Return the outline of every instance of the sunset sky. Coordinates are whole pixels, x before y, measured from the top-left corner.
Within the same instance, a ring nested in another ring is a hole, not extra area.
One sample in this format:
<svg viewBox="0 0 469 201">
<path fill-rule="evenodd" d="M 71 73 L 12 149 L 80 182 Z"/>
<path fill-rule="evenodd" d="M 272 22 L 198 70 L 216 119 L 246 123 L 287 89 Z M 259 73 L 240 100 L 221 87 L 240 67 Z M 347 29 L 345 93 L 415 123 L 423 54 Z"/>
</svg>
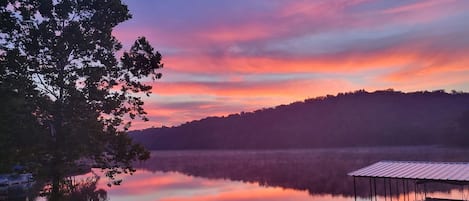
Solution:
<svg viewBox="0 0 469 201">
<path fill-rule="evenodd" d="M 153 83 L 154 89 L 150 98 L 144 99 L 150 122 L 135 122 L 133 129 L 140 129 L 153 126 L 176 126 L 185 122 L 199 119 L 209 116 L 220 116 L 259 109 L 325 95 L 364 89 L 370 91 L 391 88 L 402 91 L 414 91 L 443 89 L 448 90 L 469 91 L 469 1 L 435 0 L 411 1 L 333 0 L 199 0 L 194 1 L 180 0 L 148 0 L 142 1 L 124 0 L 134 18 L 119 25 L 113 32 L 127 50 L 138 36 L 145 36 L 163 56 L 163 78 Z"/>
</svg>

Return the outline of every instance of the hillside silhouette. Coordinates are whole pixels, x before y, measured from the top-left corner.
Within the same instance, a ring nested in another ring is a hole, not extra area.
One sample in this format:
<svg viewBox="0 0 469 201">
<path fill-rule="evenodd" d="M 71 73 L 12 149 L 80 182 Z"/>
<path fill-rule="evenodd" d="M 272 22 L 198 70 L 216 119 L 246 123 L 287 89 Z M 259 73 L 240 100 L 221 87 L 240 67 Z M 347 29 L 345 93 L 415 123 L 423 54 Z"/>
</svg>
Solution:
<svg viewBox="0 0 469 201">
<path fill-rule="evenodd" d="M 250 112 L 243 112 L 223 117 L 210 117 L 186 123 L 176 127 L 151 128 L 143 130 L 130 132 L 133 139 L 150 149 L 157 150 L 196 149 L 275 149 L 364 146 L 433 145 L 466 146 L 469 141 L 469 131 L 467 127 L 469 123 L 469 93 L 459 92 L 446 93 L 442 90 L 405 93 L 389 89 L 381 91 L 368 92 L 364 90 L 308 99 L 303 101 Z"/>
</svg>

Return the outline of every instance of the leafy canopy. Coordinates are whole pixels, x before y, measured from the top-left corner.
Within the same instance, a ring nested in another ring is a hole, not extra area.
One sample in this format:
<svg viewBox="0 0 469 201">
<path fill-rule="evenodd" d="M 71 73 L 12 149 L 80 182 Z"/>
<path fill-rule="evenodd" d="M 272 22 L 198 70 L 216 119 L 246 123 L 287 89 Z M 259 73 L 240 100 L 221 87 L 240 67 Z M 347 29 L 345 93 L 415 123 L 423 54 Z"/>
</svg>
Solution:
<svg viewBox="0 0 469 201">
<path fill-rule="evenodd" d="M 118 0 L 0 0 L 0 87 L 26 100 L 29 110 L 20 111 L 32 115 L 40 128 L 26 131 L 30 133 L 40 133 L 36 145 L 48 145 L 42 149 L 43 159 L 40 164 L 48 163 L 52 168 L 49 173 L 63 175 L 79 161 L 87 160 L 100 167 L 108 170 L 108 176 L 112 178 L 117 173 L 126 173 L 134 171 L 131 162 L 148 158 L 149 154 L 142 146 L 133 143 L 125 132 L 131 126 L 130 121 L 136 118 L 146 120 L 142 95 L 150 95 L 152 87 L 148 83 L 162 77 L 158 70 L 163 67 L 160 53 L 154 50 L 144 37 L 138 38 L 130 49 L 122 53 L 121 59 L 116 59 L 116 53 L 122 49 L 122 45 L 112 34 L 113 28 L 120 23 L 131 18 L 127 6 Z M 9 131 L 1 131 L 3 136 L 11 135 Z"/>
</svg>

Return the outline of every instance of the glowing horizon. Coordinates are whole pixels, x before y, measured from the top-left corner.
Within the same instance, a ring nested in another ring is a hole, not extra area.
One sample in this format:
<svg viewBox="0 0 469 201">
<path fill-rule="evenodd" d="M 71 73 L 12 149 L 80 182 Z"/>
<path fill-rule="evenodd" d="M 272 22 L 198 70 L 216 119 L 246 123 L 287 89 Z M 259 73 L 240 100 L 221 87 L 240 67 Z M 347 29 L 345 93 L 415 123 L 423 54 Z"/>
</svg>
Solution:
<svg viewBox="0 0 469 201">
<path fill-rule="evenodd" d="M 140 2 L 125 0 L 134 18 L 116 27 L 113 33 L 127 48 L 139 36 L 145 36 L 162 55 L 165 66 L 162 79 L 155 82 L 153 96 L 144 100 L 150 122 L 135 122 L 133 129 L 140 129 L 155 126 L 173 126 L 210 116 L 220 116 L 290 103 L 308 98 L 364 89 L 370 91 L 391 88 L 404 92 L 442 89 L 447 90 L 469 91 L 469 37 L 469 28 L 464 20 L 469 18 L 469 1 L 440 0 L 394 2 L 365 0 L 303 1 L 260 0 L 256 1 L 202 0 L 190 4 L 182 0 L 169 0 Z"/>
</svg>

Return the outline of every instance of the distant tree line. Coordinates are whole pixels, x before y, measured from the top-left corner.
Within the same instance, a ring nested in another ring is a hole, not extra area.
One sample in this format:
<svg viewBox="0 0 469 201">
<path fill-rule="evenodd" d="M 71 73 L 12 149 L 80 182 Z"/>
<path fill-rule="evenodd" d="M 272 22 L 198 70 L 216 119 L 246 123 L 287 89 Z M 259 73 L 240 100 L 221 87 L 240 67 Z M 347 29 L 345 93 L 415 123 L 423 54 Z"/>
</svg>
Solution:
<svg viewBox="0 0 469 201">
<path fill-rule="evenodd" d="M 330 95 L 292 103 L 288 105 L 280 105 L 273 108 L 266 108 L 252 112 L 244 112 L 223 117 L 209 117 L 199 120 L 186 123 L 176 127 L 163 127 L 131 132 L 131 136 L 137 141 L 152 149 L 278 149 L 301 148 L 331 147 L 372 146 L 416 145 L 432 145 L 467 146 L 469 142 L 469 93 L 457 92 L 447 93 L 443 90 L 405 93 L 390 89 L 372 92 L 362 90 L 346 93 L 340 93 L 335 96 Z"/>
</svg>

